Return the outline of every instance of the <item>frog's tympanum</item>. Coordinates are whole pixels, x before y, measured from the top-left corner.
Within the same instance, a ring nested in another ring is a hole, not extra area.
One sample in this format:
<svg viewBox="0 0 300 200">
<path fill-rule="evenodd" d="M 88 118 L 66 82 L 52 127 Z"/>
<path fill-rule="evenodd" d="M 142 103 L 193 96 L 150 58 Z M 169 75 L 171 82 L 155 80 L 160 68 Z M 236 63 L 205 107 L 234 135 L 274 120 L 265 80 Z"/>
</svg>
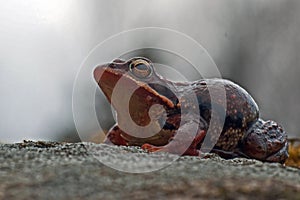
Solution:
<svg viewBox="0 0 300 200">
<path fill-rule="evenodd" d="M 262 161 L 283 163 L 288 158 L 288 149 L 287 134 L 280 125 L 273 121 L 265 121 L 259 118 L 258 106 L 250 95 L 242 88 L 229 80 L 219 79 L 204 79 L 193 82 L 175 82 L 165 79 L 156 73 L 152 63 L 147 58 L 136 57 L 126 61 L 117 59 L 110 63 L 99 66 L 94 70 L 94 76 L 96 81 L 105 95 L 117 112 L 117 123 L 108 132 L 104 141 L 107 144 L 140 146 L 150 152 L 164 151 L 176 154 L 180 152 L 184 155 L 200 155 L 200 149 L 205 137 L 214 138 L 214 132 L 218 137 L 211 151 L 225 158 L 243 157 L 257 159 Z M 222 90 L 226 92 L 225 104 L 218 101 L 213 102 L 210 94 L 212 89 L 215 95 Z M 157 132 L 152 135 L 144 135 L 147 129 L 137 129 L 125 126 L 131 126 L 131 120 L 137 127 L 146 127 L 151 123 Z M 215 123 L 210 123 L 213 113 L 226 121 L 218 124 L 218 117 Z M 122 78 L 122 83 L 118 90 L 114 100 L 112 100 L 115 88 Z M 195 94 L 198 108 L 190 100 L 191 94 Z M 190 133 L 194 132 L 191 127 L 193 123 L 197 123 L 196 135 Z M 126 93 L 130 93 L 130 100 L 126 101 Z M 153 107 L 153 105 L 160 105 L 160 107 Z M 210 135 L 206 132 L 212 130 Z M 184 145 L 189 141 L 188 146 Z M 131 134 L 128 130 L 133 130 Z"/>
</svg>

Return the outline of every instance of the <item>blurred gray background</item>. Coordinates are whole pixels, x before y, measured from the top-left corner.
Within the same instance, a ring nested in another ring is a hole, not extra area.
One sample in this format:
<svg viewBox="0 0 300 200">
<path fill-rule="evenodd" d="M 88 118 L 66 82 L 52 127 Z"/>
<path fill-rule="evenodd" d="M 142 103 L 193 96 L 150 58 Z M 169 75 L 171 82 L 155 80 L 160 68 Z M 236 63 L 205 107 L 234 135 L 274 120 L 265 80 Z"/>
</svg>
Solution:
<svg viewBox="0 0 300 200">
<path fill-rule="evenodd" d="M 223 77 L 230 79 L 247 89 L 257 102 L 263 118 L 276 120 L 284 126 L 291 136 L 299 136 L 300 91 L 299 87 L 300 57 L 300 0 L 253 0 L 249 1 L 229 0 L 200 1 L 196 0 L 183 1 L 177 0 L 128 0 L 124 1 L 112 0 L 108 1 L 100 0 L 85 1 L 81 0 L 57 0 L 45 1 L 33 0 L 21 1 L 13 0 L 7 1 L 1 0 L 0 13 L 0 120 L 0 142 L 16 142 L 26 139 L 60 140 L 75 141 L 77 137 L 72 115 L 72 86 L 81 63 L 93 47 L 112 35 L 133 28 L 149 26 L 170 28 L 187 34 L 196 40 L 205 47 L 216 63 Z"/>
</svg>

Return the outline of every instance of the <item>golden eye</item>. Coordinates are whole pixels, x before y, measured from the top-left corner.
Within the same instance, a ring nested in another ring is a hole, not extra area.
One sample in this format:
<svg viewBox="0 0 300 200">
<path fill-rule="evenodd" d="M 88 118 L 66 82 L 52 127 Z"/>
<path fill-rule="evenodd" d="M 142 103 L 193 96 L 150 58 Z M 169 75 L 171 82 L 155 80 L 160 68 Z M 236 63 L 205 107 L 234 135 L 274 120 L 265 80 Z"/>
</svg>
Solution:
<svg viewBox="0 0 300 200">
<path fill-rule="evenodd" d="M 148 78 L 152 73 L 152 71 L 151 64 L 147 61 L 143 59 L 136 59 L 138 60 L 134 60 L 130 63 L 129 68 L 132 73 L 139 78 Z"/>
</svg>

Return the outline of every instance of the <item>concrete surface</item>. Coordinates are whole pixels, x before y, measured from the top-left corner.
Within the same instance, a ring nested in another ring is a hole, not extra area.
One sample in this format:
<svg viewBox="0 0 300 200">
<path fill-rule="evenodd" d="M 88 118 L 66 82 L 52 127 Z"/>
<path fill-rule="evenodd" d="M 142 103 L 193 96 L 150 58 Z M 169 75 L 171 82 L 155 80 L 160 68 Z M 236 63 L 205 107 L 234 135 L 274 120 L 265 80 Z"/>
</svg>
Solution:
<svg viewBox="0 0 300 200">
<path fill-rule="evenodd" d="M 213 154 L 208 154 L 203 158 L 185 156 L 180 158 L 170 154 L 149 154 L 136 147 L 120 147 L 89 143 L 64 143 L 23 141 L 25 143 L 11 144 L 0 144 L 0 199 L 102 199 L 204 199 L 208 198 L 221 199 L 300 199 L 300 169 L 285 167 L 279 164 L 264 163 L 254 160 L 241 159 L 225 160 Z M 149 171 L 154 170 L 156 166 L 165 168 L 157 171 L 145 173 L 126 173 L 105 166 L 110 165 L 126 171 Z M 159 163 L 170 164 L 166 166 Z M 107 164 L 102 164 L 99 160 Z"/>
</svg>

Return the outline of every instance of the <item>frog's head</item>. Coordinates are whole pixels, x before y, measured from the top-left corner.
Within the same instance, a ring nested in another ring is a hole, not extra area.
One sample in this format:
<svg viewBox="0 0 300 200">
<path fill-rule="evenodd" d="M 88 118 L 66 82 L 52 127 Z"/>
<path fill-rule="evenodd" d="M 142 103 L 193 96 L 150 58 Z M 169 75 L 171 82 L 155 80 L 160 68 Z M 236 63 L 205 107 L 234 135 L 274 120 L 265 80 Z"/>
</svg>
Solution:
<svg viewBox="0 0 300 200">
<path fill-rule="evenodd" d="M 162 78 L 157 75 L 154 71 L 153 65 L 152 65 L 151 61 L 145 58 L 137 57 L 131 59 L 127 61 L 120 59 L 116 59 L 109 63 L 102 65 L 98 66 L 94 71 L 94 77 L 96 81 L 109 100 L 111 100 L 111 96 L 114 89 L 117 83 L 121 78 L 125 80 L 126 87 L 125 88 L 131 85 L 138 85 L 144 88 L 145 92 L 156 93 L 149 88 L 149 83 L 162 82 Z"/>
<path fill-rule="evenodd" d="M 143 126 L 147 125 L 150 121 L 148 112 L 150 107 L 155 104 L 158 104 L 163 106 L 165 110 L 173 110 L 176 106 L 177 98 L 170 88 L 173 86 L 169 81 L 163 78 L 155 72 L 155 70 L 151 61 L 145 58 L 140 57 L 136 57 L 126 61 L 119 59 L 114 60 L 113 62 L 96 67 L 94 71 L 94 78 L 109 101 L 116 110 L 119 116 L 126 116 L 126 114 L 122 112 L 126 106 L 129 107 L 130 115 L 133 121 L 135 121 L 137 125 Z M 126 94 L 131 92 L 130 97 L 129 106 L 126 100 Z M 159 119 L 161 110 L 157 110 L 155 114 Z M 112 101 L 112 96 L 116 94 L 117 101 Z"/>
<path fill-rule="evenodd" d="M 287 134 L 281 126 L 275 122 L 270 120 L 266 121 L 259 119 L 256 123 L 252 125 L 243 141 L 243 152 L 250 157 L 253 158 L 264 161 L 273 162 L 278 162 L 283 163 L 288 157 L 288 147 Z"/>
</svg>

